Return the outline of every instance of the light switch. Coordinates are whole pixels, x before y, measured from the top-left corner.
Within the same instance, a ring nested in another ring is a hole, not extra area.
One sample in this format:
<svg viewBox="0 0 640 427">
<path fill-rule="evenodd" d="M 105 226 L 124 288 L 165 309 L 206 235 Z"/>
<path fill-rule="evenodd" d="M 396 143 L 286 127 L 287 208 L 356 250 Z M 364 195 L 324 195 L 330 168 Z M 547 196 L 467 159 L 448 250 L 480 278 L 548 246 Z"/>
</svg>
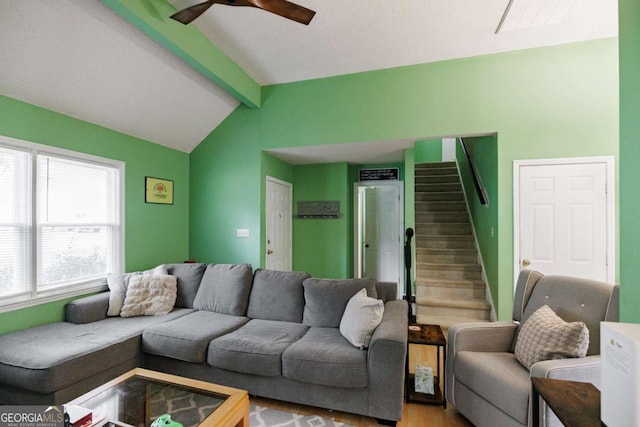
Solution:
<svg viewBox="0 0 640 427">
<path fill-rule="evenodd" d="M 237 229 L 236 235 L 238 236 L 236 237 L 248 237 L 250 236 L 249 229 Z"/>
</svg>

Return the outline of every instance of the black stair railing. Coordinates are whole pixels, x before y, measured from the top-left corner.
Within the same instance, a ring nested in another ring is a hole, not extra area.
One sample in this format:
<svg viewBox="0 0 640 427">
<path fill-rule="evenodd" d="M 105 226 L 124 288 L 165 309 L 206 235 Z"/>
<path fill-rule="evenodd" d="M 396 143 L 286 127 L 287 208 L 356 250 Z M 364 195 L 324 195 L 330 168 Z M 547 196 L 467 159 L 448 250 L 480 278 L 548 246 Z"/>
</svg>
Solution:
<svg viewBox="0 0 640 427">
<path fill-rule="evenodd" d="M 405 233 L 406 237 L 404 248 L 404 255 L 406 275 L 405 280 L 405 299 L 407 300 L 409 308 L 408 311 L 408 319 L 410 323 L 415 323 L 416 318 L 413 312 L 413 305 L 414 299 L 412 296 L 412 284 L 411 275 L 412 259 L 411 240 L 414 234 L 414 230 L 411 228 L 407 228 Z"/>
<path fill-rule="evenodd" d="M 472 162 L 471 158 L 469 154 L 463 138 L 459 138 L 461 146 L 469 167 L 473 181 L 476 192 L 482 205 L 488 205 L 489 203 L 486 191 L 482 185 L 478 174 Z"/>
</svg>

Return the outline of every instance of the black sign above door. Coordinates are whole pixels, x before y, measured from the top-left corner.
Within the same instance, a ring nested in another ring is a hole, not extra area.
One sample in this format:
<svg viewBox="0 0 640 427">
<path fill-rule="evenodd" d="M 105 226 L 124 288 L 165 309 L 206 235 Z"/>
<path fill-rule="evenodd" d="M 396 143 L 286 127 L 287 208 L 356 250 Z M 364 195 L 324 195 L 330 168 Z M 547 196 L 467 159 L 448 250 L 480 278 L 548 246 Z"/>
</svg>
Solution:
<svg viewBox="0 0 640 427">
<path fill-rule="evenodd" d="M 359 169 L 359 181 L 370 181 L 393 180 L 399 180 L 399 168 L 378 168 L 374 169 Z"/>
</svg>

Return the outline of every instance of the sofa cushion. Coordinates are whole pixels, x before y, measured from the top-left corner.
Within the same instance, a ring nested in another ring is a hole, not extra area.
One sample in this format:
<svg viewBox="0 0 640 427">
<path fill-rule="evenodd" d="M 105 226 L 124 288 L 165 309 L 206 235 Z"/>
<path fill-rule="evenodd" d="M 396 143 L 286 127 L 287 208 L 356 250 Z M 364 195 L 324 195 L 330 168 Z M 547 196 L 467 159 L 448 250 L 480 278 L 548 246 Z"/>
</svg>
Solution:
<svg viewBox="0 0 640 427">
<path fill-rule="evenodd" d="M 258 269 L 254 275 L 247 313 L 247 317 L 259 319 L 301 323 L 303 318 L 304 300 L 304 290 L 302 284 L 304 280 L 311 276 L 305 272 L 288 272 Z"/>
<path fill-rule="evenodd" d="M 142 337 L 142 347 L 144 352 L 195 363 L 204 363 L 206 360 L 208 347 L 211 340 L 236 329 L 250 320 L 245 317 L 233 316 L 205 311 L 197 311 L 190 314 L 171 321 L 151 326 L 144 331 Z"/>
<path fill-rule="evenodd" d="M 197 309 L 238 316 L 242 316 L 246 313 L 249 295 L 251 289 L 252 279 L 252 267 L 248 264 L 209 264 L 206 269 L 202 278 L 201 284 L 193 303 L 195 309 Z"/>
<path fill-rule="evenodd" d="M 340 333 L 337 328 L 324 328 L 312 327 L 302 338 L 287 348 L 283 354 L 282 361 L 282 374 L 287 378 L 303 382 L 335 387 L 356 388 L 366 387 L 368 383 L 367 378 L 367 352 L 359 349 L 350 344 Z"/>
<path fill-rule="evenodd" d="M 254 319 L 233 332 L 212 340 L 209 346 L 207 361 L 211 366 L 232 371 L 263 376 L 277 376 L 282 374 L 282 364 L 281 360 L 282 354 L 290 345 L 300 339 L 306 332 L 308 328 L 298 323 Z"/>
<path fill-rule="evenodd" d="M 310 278 L 303 281 L 305 303 L 303 317 L 303 323 L 308 326 L 313 327 L 331 327 L 338 328 L 347 304 L 350 298 L 363 288 L 367 290 L 368 297 L 377 298 L 376 283 L 375 279 L 349 279 L 343 280 L 321 279 Z"/>
<path fill-rule="evenodd" d="M 527 426 L 528 414 L 529 394 L 531 387 L 529 371 L 518 362 L 513 353 L 501 352 L 483 352 L 461 351 L 456 354 L 453 369 L 456 380 L 462 383 L 481 397 L 512 417 L 522 424 Z"/>
<path fill-rule="evenodd" d="M 163 316 L 149 316 L 130 318 L 113 317 L 86 324 L 77 324 L 61 322 L 44 325 L 0 336 L 0 383 L 6 384 L 44 394 L 53 392 L 119 365 L 141 354 L 140 338 L 144 329 L 152 325 L 174 319 L 190 313 L 190 309 L 180 309 Z"/>
<path fill-rule="evenodd" d="M 158 274 L 152 275 L 145 274 L 132 276 L 129 281 L 123 306 L 120 315 L 123 317 L 130 317 L 146 315 L 154 316 L 168 314 L 173 309 L 177 294 L 177 280 L 175 276 Z"/>
<path fill-rule="evenodd" d="M 572 358 L 585 357 L 589 346 L 589 331 L 583 322 L 566 322 L 555 314 L 547 305 L 543 305 L 526 320 L 517 337 L 515 348 L 515 356 L 526 368 L 530 369 L 532 365 L 540 361 L 562 358 Z"/>
<path fill-rule="evenodd" d="M 382 320 L 384 309 L 384 305 L 382 301 L 377 299 L 368 297 L 366 293 L 366 289 L 360 289 L 348 302 L 341 320 L 339 329 L 341 334 L 353 345 L 361 349 L 368 347 L 373 333 Z"/>
<path fill-rule="evenodd" d="M 183 263 L 179 264 L 165 264 L 162 266 L 166 267 L 168 274 L 173 275 L 177 277 L 177 295 L 175 307 L 193 308 L 193 301 L 199 288 L 202 277 L 206 267 L 205 264 L 197 263 Z"/>
</svg>

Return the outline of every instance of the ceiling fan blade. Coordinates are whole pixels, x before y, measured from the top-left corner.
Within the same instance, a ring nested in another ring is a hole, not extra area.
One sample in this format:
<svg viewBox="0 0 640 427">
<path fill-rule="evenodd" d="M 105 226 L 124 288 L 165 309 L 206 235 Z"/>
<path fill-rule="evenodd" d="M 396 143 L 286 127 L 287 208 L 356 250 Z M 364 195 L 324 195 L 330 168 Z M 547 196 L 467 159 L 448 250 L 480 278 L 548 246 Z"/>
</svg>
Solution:
<svg viewBox="0 0 640 427">
<path fill-rule="evenodd" d="M 202 14 L 216 2 L 215 0 L 210 0 L 192 6 L 181 10 L 177 12 L 170 16 L 170 18 L 182 23 L 186 25 L 190 23 L 197 18 Z"/>
<path fill-rule="evenodd" d="M 204 13 L 210 7 L 214 4 L 221 4 L 231 6 L 247 6 L 262 9 L 267 11 L 303 24 L 308 25 L 314 16 L 316 12 L 307 8 L 290 2 L 286 0 L 209 0 L 181 10 L 172 15 L 171 18 L 186 25 L 190 23 Z"/>
<path fill-rule="evenodd" d="M 313 18 L 316 12 L 305 7 L 290 2 L 286 0 L 248 0 L 252 5 L 283 17 L 290 19 L 305 25 L 308 25 Z"/>
</svg>

